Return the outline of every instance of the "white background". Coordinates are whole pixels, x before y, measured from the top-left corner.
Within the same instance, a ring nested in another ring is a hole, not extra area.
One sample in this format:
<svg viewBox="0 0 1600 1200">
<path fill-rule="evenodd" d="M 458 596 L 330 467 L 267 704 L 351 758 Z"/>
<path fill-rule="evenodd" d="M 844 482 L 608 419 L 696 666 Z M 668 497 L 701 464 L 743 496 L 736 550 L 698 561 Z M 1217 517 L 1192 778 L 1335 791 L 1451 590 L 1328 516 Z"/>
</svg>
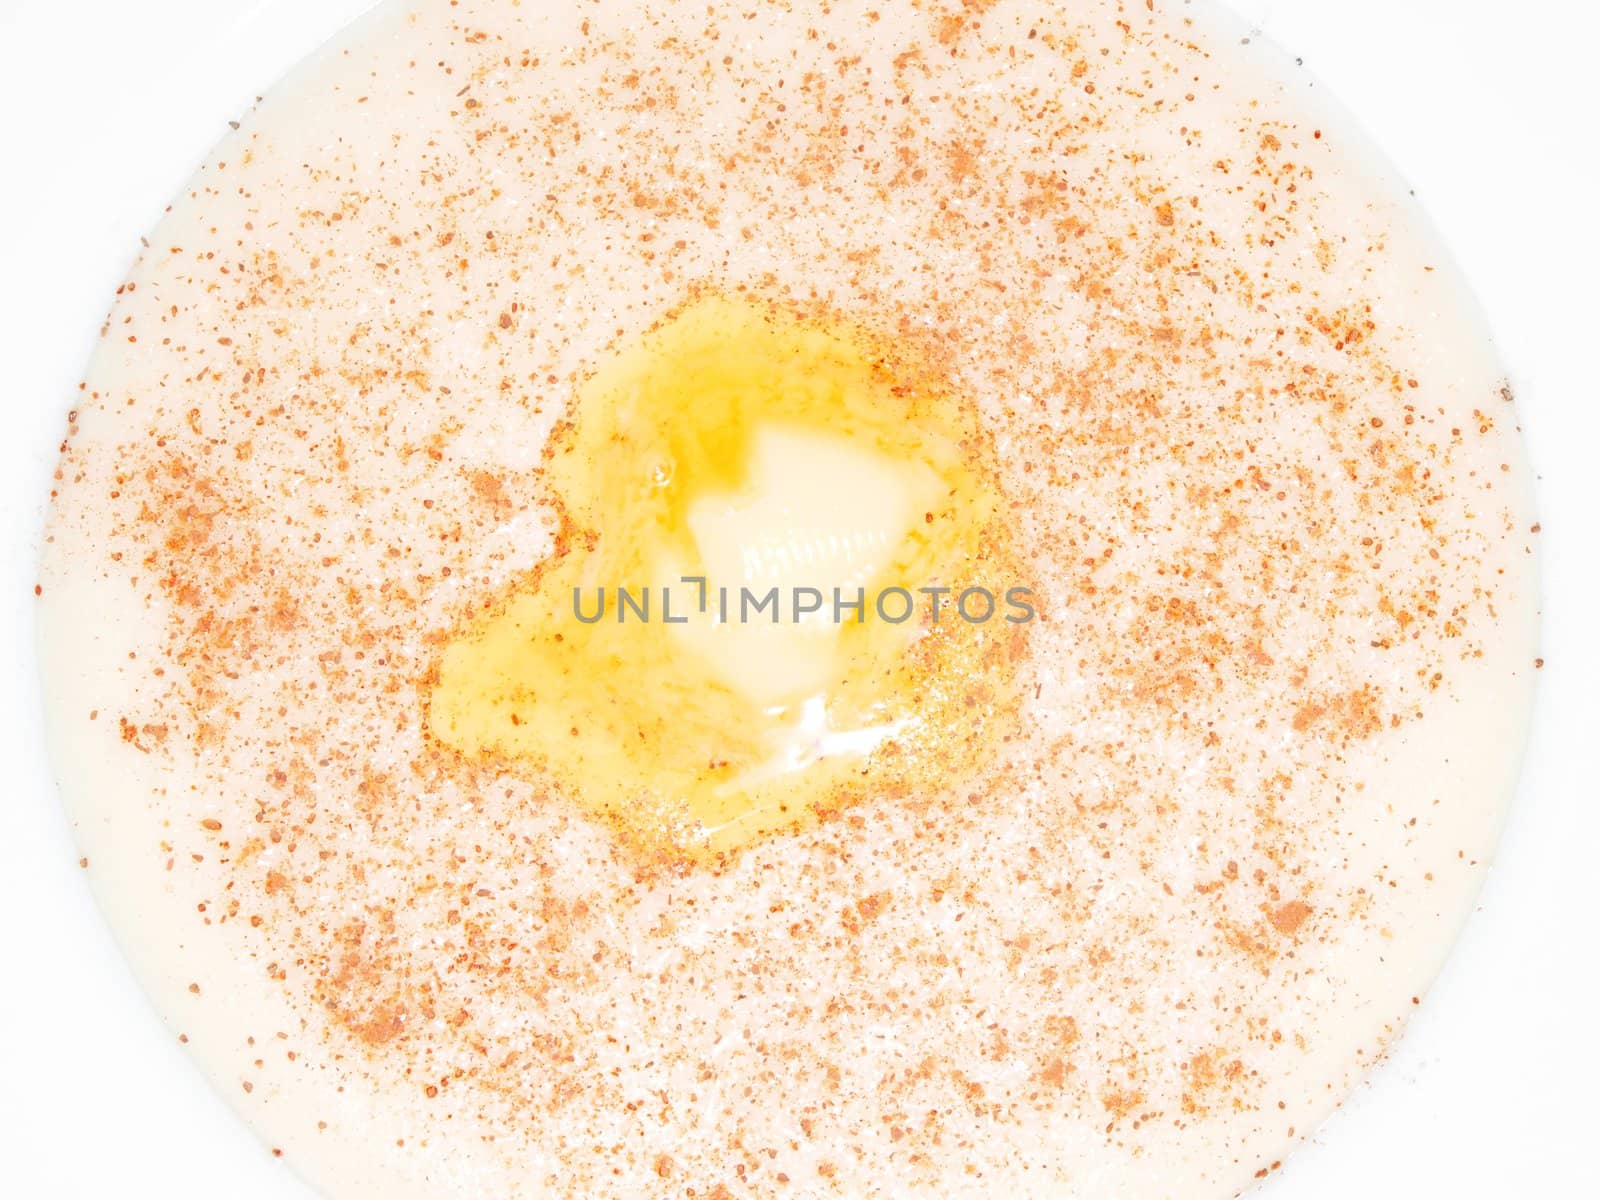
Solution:
<svg viewBox="0 0 1600 1200">
<path fill-rule="evenodd" d="M 1501 854 L 1464 941 L 1393 1060 L 1260 1194 L 1262 1200 L 1326 1200 L 1347 1196 L 1564 1197 L 1595 1196 L 1591 1127 L 1600 1116 L 1594 952 L 1600 947 L 1600 794 L 1590 769 L 1600 732 L 1600 608 L 1597 603 L 1600 502 L 1600 208 L 1595 160 L 1600 141 L 1600 18 L 1581 0 L 1241 0 L 1236 4 L 1341 99 L 1409 179 L 1456 251 L 1486 308 L 1513 376 L 1538 473 L 1546 555 L 1545 658 L 1534 747 Z M 28 1199 L 164 1196 L 173 1200 L 304 1200 L 309 1194 L 211 1094 L 135 986 L 92 904 L 43 758 L 32 642 L 33 562 L 56 441 L 94 335 L 139 240 L 235 115 L 302 56 L 369 4 L 365 0 L 0 0 L 0 720 L 0 1194 Z"/>
</svg>

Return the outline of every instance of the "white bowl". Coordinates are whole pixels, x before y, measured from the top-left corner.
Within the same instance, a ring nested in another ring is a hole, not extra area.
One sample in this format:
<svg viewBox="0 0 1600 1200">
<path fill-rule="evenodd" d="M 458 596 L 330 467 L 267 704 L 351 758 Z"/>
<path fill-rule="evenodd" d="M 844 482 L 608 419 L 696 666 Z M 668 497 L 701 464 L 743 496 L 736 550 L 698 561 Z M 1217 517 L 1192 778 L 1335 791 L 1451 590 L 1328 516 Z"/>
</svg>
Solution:
<svg viewBox="0 0 1600 1200">
<path fill-rule="evenodd" d="M 1351 1195 L 1578 1195 L 1593 1104 L 1594 854 L 1600 843 L 1600 795 L 1588 750 L 1600 725 L 1600 626 L 1593 611 L 1600 512 L 1600 386 L 1595 385 L 1600 241 L 1595 232 L 1591 54 L 1600 19 L 1563 1 L 1256 0 L 1234 6 L 1307 63 L 1412 182 L 1474 285 L 1513 377 L 1541 486 L 1546 588 L 1545 668 L 1530 759 L 1495 868 L 1461 944 L 1390 1062 L 1258 1194 L 1266 1200 L 1316 1200 Z M 138 242 L 235 113 L 370 0 L 11 0 L 0 17 L 1 192 L 0 342 L 8 432 L 3 441 L 5 599 L 0 611 L 7 657 L 0 698 L 6 777 L 0 812 L 0 930 L 4 931 L 0 1021 L 8 1086 L 0 1090 L 1 1192 L 24 1197 L 140 1196 L 290 1200 L 311 1195 L 218 1101 L 143 999 L 88 894 L 45 760 L 33 651 L 32 585 L 39 524 L 65 414 L 107 304 Z"/>
</svg>

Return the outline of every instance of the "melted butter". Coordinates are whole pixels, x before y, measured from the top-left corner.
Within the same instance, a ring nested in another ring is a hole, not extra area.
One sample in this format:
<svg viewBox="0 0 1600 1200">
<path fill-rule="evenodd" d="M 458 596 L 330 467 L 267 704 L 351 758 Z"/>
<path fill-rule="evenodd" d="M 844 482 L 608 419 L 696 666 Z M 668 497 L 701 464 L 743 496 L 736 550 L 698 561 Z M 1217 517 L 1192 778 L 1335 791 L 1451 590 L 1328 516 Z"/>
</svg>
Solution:
<svg viewBox="0 0 1600 1200">
<path fill-rule="evenodd" d="M 887 587 L 1009 586 L 1004 534 L 974 423 L 925 368 L 907 364 L 853 328 L 824 326 L 743 302 L 714 298 L 694 304 L 617 356 L 580 391 L 573 422 L 553 444 L 548 477 L 565 516 L 564 546 L 497 606 L 458 632 L 442 654 L 428 712 L 432 735 L 462 753 L 541 774 L 644 851 L 677 860 L 717 856 L 764 835 L 799 827 L 874 791 L 898 794 L 942 784 L 954 764 L 969 764 L 1004 702 L 1023 626 L 928 620 L 922 597 L 917 617 L 901 624 L 879 619 L 872 598 Z M 790 600 L 796 588 L 814 588 L 824 596 L 821 611 L 795 620 Z M 740 612 L 742 588 L 760 596 L 777 587 L 779 611 Z M 618 604 L 616 589 L 648 590 L 649 620 Z M 848 600 L 866 592 L 865 609 L 834 611 L 834 588 Z M 591 624 L 577 618 L 573 590 L 588 617 L 605 595 L 605 617 Z"/>
</svg>

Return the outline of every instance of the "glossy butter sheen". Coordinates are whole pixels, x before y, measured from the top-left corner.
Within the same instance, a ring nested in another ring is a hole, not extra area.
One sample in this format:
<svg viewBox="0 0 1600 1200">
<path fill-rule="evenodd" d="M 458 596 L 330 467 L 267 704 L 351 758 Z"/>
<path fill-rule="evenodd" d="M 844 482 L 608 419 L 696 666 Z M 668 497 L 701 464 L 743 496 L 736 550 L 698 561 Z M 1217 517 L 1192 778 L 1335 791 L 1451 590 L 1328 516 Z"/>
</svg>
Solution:
<svg viewBox="0 0 1600 1200">
<path fill-rule="evenodd" d="M 862 333 L 728 298 L 696 301 L 598 369 L 575 405 L 570 434 L 551 447 L 550 486 L 565 515 L 564 552 L 459 634 L 442 656 L 428 717 L 435 736 L 466 755 L 497 755 L 547 775 L 562 794 L 602 815 L 645 853 L 697 856 L 734 850 L 757 836 L 801 825 L 867 791 L 950 767 L 937 749 L 961 740 L 976 765 L 987 729 L 936 698 L 983 686 L 999 710 L 1013 654 L 984 660 L 996 640 L 1015 641 L 1015 628 L 881 619 L 873 600 L 885 588 L 917 589 L 938 579 L 1005 592 L 1005 530 L 973 420 L 926 366 L 879 355 Z M 822 596 L 822 609 L 806 614 L 795 598 L 802 587 Z M 833 610 L 836 593 L 860 601 L 859 620 Z"/>
</svg>

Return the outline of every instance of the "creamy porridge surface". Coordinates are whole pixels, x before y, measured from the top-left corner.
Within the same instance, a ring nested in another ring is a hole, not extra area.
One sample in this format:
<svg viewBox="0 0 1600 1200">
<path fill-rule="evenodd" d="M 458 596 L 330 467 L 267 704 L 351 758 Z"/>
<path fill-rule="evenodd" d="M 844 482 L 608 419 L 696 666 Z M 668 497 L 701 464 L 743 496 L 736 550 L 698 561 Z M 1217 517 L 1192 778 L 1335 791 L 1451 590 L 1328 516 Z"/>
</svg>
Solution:
<svg viewBox="0 0 1600 1200">
<path fill-rule="evenodd" d="M 64 439 L 40 581 L 53 750 L 94 886 L 160 1008 L 223 1092 L 312 1184 L 338 1197 L 1223 1197 L 1273 1170 L 1398 1035 L 1470 905 L 1515 778 L 1535 665 L 1534 516 L 1510 392 L 1460 280 L 1406 196 L 1303 80 L 1206 10 L 1140 1 L 462 3 L 387 4 L 308 63 L 241 121 L 155 230 L 113 307 Z M 546 446 L 594 371 L 672 312 L 709 295 L 852 325 L 931 361 L 982 422 L 1004 514 L 1040 605 L 984 763 L 871 796 L 709 865 L 650 862 L 540 774 L 441 745 L 425 720 L 443 646 L 563 546 L 546 479 Z"/>
</svg>

